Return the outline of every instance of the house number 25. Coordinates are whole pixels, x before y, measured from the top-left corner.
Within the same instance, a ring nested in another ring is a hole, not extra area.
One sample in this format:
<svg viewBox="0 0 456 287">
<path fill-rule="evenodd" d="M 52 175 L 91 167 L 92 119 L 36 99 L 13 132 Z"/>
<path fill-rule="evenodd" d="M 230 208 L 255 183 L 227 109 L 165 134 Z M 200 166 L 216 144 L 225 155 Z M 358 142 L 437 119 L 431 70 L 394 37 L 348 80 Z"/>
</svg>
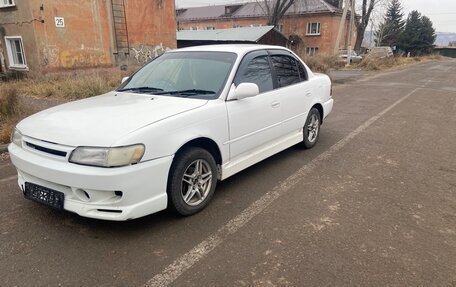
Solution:
<svg viewBox="0 0 456 287">
<path fill-rule="evenodd" d="M 62 17 L 55 17 L 55 26 L 59 28 L 61 28 L 65 27 L 65 25 L 64 18 Z"/>
</svg>

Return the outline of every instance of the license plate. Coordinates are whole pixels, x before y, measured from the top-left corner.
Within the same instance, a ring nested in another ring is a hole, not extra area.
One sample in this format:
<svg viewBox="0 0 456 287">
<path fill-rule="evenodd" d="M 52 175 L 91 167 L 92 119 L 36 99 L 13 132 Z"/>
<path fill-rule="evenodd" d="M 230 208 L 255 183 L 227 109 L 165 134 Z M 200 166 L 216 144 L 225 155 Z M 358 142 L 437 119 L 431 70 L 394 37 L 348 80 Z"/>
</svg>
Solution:
<svg viewBox="0 0 456 287">
<path fill-rule="evenodd" d="M 47 205 L 56 209 L 63 210 L 64 202 L 64 193 L 54 190 L 41 186 L 32 183 L 26 182 L 25 185 L 25 189 L 24 194 L 25 198 Z"/>
</svg>

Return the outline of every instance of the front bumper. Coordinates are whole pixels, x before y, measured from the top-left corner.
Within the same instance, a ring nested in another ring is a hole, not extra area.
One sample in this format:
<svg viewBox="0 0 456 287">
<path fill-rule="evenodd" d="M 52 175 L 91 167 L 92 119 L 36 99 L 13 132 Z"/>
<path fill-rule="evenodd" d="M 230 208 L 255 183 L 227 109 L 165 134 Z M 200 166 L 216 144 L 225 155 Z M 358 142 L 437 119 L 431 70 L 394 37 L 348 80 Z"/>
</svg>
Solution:
<svg viewBox="0 0 456 287">
<path fill-rule="evenodd" d="M 23 189 L 26 181 L 65 193 L 64 209 L 84 217 L 108 220 L 115 220 L 119 221 L 133 219 L 163 210 L 167 207 L 167 196 L 166 191 L 168 174 L 173 157 L 169 156 L 129 166 L 114 168 L 104 168 L 79 165 L 57 159 L 52 156 L 20 147 L 11 143 L 8 148 L 11 160 L 17 169 L 19 186 Z"/>
</svg>

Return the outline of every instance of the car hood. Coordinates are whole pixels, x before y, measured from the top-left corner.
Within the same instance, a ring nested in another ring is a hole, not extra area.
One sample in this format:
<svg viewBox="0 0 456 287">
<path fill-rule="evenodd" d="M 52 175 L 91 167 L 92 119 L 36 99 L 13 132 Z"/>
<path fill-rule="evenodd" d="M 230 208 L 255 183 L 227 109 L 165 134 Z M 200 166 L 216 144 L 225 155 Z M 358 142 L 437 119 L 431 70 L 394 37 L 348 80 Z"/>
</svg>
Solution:
<svg viewBox="0 0 456 287">
<path fill-rule="evenodd" d="M 22 134 L 38 139 L 60 144 L 72 146 L 110 146 L 126 135 L 143 127 L 167 118 L 202 106 L 207 103 L 207 100 L 178 98 L 178 97 L 146 95 L 142 94 L 110 92 L 104 95 L 68 103 L 45 110 L 31 116 L 20 122 L 17 127 Z"/>
</svg>

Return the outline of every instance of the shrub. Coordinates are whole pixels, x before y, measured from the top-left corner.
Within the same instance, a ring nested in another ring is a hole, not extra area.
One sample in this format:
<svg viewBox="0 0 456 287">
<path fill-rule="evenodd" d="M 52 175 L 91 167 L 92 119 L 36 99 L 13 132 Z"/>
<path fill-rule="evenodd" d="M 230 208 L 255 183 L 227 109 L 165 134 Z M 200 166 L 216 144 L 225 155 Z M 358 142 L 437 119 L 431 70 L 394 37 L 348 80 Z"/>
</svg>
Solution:
<svg viewBox="0 0 456 287">
<path fill-rule="evenodd" d="M 22 117 L 23 112 L 19 101 L 18 90 L 16 86 L 8 85 L 0 85 L 0 144 L 7 143 L 9 142 L 12 129 L 15 125 L 18 120 Z"/>
<path fill-rule="evenodd" d="M 1 122 L 10 117 L 16 113 L 18 108 L 18 91 L 16 87 L 14 86 L 8 86 L 4 85 L 6 86 L 0 86 L 0 122 Z"/>
</svg>

